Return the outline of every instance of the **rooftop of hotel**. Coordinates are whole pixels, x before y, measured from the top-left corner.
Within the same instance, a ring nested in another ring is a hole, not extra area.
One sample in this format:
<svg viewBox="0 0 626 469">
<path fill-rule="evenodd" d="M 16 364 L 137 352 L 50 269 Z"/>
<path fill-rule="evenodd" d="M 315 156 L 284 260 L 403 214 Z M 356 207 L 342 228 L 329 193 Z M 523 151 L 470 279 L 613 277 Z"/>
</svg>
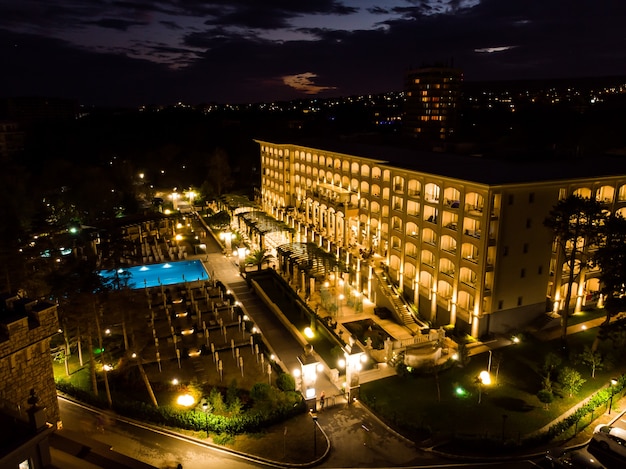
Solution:
<svg viewBox="0 0 626 469">
<path fill-rule="evenodd" d="M 299 141 L 281 142 L 331 152 L 383 161 L 388 166 L 488 185 L 515 184 L 542 182 L 556 180 L 583 179 L 626 175 L 626 155 L 601 155 L 572 157 L 547 157 L 540 160 L 536 155 L 518 156 L 511 158 L 455 154 L 451 153 L 423 151 L 400 147 L 360 143 L 351 141 L 312 139 Z"/>
</svg>

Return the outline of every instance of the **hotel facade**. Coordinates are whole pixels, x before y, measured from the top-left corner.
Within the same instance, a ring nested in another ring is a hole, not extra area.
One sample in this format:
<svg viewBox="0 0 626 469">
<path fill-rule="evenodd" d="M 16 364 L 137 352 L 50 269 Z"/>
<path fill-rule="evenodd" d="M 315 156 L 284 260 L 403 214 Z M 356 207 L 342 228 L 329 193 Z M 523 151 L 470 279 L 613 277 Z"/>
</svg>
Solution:
<svg viewBox="0 0 626 469">
<path fill-rule="evenodd" d="M 292 242 L 313 242 L 345 261 L 348 267 L 347 282 L 378 305 L 393 307 L 381 291 L 383 282 L 391 282 L 412 310 L 433 327 L 448 325 L 476 337 L 494 333 L 513 333 L 547 312 L 562 310 L 568 286 L 568 267 L 544 222 L 555 203 L 571 194 L 598 199 L 615 212 L 626 212 L 626 167 L 619 168 L 612 159 L 599 158 L 594 165 L 558 162 L 512 161 L 437 153 L 419 153 L 411 150 L 336 142 L 276 143 L 256 139 L 260 147 L 262 174 L 260 201 L 265 212 L 288 224 L 296 231 Z M 577 311 L 599 298 L 598 270 L 584 269 L 572 287 L 572 307 Z"/>
</svg>

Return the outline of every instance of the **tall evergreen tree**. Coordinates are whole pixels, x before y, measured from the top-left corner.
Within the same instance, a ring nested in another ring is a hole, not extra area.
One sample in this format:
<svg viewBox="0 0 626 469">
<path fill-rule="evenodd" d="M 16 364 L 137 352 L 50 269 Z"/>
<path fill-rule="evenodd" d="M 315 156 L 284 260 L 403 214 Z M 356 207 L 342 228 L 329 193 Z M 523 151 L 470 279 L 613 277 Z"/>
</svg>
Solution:
<svg viewBox="0 0 626 469">
<path fill-rule="evenodd" d="M 619 215 L 613 214 L 606 220 L 602 232 L 602 241 L 594 256 L 593 261 L 600 269 L 601 291 L 605 298 L 604 303 L 606 318 L 598 333 L 603 333 L 609 325 L 611 318 L 620 312 L 626 310 L 626 219 Z M 598 345 L 600 337 L 594 341 L 593 350 L 595 351 Z"/>
<path fill-rule="evenodd" d="M 579 280 L 581 272 L 591 262 L 591 250 L 598 245 L 601 235 L 601 230 L 606 216 L 603 211 L 604 207 L 600 202 L 592 198 L 587 198 L 576 195 L 572 195 L 561 200 L 553 207 L 548 216 L 544 221 L 545 226 L 550 229 L 557 244 L 560 254 L 559 258 L 566 264 L 569 270 L 567 288 L 563 308 L 560 312 L 561 316 L 561 340 L 566 346 L 568 320 L 570 313 L 570 305 L 574 283 Z"/>
</svg>

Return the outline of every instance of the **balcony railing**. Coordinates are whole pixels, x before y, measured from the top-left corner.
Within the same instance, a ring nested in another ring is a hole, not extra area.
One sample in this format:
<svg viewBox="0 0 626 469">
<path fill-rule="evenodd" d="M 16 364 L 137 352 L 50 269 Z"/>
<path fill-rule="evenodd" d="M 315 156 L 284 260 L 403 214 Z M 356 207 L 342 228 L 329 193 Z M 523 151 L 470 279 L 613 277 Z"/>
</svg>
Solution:
<svg viewBox="0 0 626 469">
<path fill-rule="evenodd" d="M 476 288 L 476 279 L 471 279 L 471 278 L 469 279 L 462 279 L 459 281 L 463 284 L 468 286 L 472 288 Z"/>
<path fill-rule="evenodd" d="M 343 213 L 346 208 L 349 210 L 356 210 L 359 208 L 358 205 L 348 202 L 346 197 L 330 196 L 326 195 L 319 191 L 307 190 L 306 195 L 307 197 L 326 203 L 330 207 L 334 208 L 336 212 L 341 212 Z"/>
<path fill-rule="evenodd" d="M 470 214 L 473 215 L 482 215 L 484 207 L 482 204 L 478 205 L 472 204 L 465 204 L 465 212 Z"/>
<path fill-rule="evenodd" d="M 461 201 L 457 200 L 444 199 L 444 203 L 447 207 L 457 209 L 455 208 L 459 208 L 460 204 L 460 202 Z"/>
<path fill-rule="evenodd" d="M 481 238 L 481 231 L 479 230 L 473 230 L 465 229 L 464 233 L 469 236 L 474 238 L 479 239 Z"/>
</svg>

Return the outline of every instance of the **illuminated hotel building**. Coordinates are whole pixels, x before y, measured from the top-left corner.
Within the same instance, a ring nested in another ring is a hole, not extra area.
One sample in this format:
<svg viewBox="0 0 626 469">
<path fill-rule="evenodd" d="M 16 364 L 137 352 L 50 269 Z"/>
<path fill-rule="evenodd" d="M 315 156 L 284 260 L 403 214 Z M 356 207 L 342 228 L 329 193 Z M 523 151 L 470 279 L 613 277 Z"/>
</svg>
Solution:
<svg viewBox="0 0 626 469">
<path fill-rule="evenodd" d="M 381 290 L 380 272 L 385 272 L 412 309 L 434 326 L 450 324 L 476 337 L 489 333 L 506 333 L 517 330 L 547 311 L 562 308 L 568 281 L 567 268 L 544 222 L 550 210 L 559 200 L 571 194 L 598 198 L 615 211 L 626 213 L 626 167 L 617 168 L 615 159 L 595 158 L 594 163 L 509 161 L 354 144 L 347 142 L 317 142 L 303 145 L 256 140 L 260 147 L 262 170 L 261 202 L 265 211 L 296 229 L 295 242 L 313 242 L 346 260 L 349 267 L 349 283 L 380 305 L 392 307 Z M 572 306 L 579 310 L 599 292 L 598 271 L 583 270 L 577 284 L 573 285 Z M 365 258 L 361 254 L 371 251 L 373 256 Z"/>
</svg>

